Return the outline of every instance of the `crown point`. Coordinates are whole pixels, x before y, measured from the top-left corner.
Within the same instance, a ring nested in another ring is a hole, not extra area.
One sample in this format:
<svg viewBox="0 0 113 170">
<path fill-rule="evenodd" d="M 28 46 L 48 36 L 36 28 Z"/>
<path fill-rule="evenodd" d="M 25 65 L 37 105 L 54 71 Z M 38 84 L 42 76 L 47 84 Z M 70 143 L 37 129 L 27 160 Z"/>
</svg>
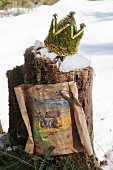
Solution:
<svg viewBox="0 0 113 170">
<path fill-rule="evenodd" d="M 68 14 L 70 15 L 74 15 L 75 13 L 75 11 L 72 11 Z"/>
<path fill-rule="evenodd" d="M 87 26 L 83 23 L 81 23 L 80 26 L 81 29 Z"/>
<path fill-rule="evenodd" d="M 57 14 L 56 13 L 52 16 L 57 17 Z"/>
</svg>

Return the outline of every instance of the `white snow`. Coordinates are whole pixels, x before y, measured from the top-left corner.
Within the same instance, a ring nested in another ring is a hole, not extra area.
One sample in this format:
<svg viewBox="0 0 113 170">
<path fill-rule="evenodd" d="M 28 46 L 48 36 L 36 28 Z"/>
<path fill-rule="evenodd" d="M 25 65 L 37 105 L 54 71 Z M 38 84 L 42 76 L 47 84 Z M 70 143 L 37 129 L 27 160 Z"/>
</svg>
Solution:
<svg viewBox="0 0 113 170">
<path fill-rule="evenodd" d="M 36 50 L 41 47 L 41 48 L 45 46 L 44 45 L 42 41 L 36 40 L 34 44 L 34 50 Z"/>
<path fill-rule="evenodd" d="M 53 6 L 41 6 L 35 9 L 31 13 L 22 15 L 15 17 L 10 17 L 0 18 L 0 118 L 5 132 L 8 128 L 8 96 L 7 79 L 5 75 L 7 70 L 11 69 L 16 66 L 24 63 L 24 59 L 23 55 L 26 48 L 34 45 L 36 39 L 42 41 L 46 38 L 48 32 L 53 13 L 58 13 L 58 18 L 59 20 L 63 17 L 68 14 L 69 11 L 76 11 L 75 17 L 77 22 L 78 28 L 80 23 L 84 22 L 86 25 L 84 37 L 83 37 L 79 47 L 79 55 L 85 57 L 90 60 L 94 69 L 93 94 L 93 109 L 94 131 L 94 144 L 96 153 L 99 160 L 108 160 L 108 165 L 103 168 L 105 170 L 113 170 L 113 1 L 111 0 L 92 1 L 84 0 L 71 0 L 69 1 L 65 0 L 61 0 Z M 107 157 L 103 156 L 107 154 Z"/>
<path fill-rule="evenodd" d="M 63 62 L 62 61 L 59 69 L 59 70 L 63 72 L 67 72 L 72 71 L 83 68 L 90 66 L 91 64 L 90 60 L 89 60 L 85 57 L 82 56 L 78 54 L 76 54 L 72 56 L 66 56 L 66 57 Z"/>
</svg>

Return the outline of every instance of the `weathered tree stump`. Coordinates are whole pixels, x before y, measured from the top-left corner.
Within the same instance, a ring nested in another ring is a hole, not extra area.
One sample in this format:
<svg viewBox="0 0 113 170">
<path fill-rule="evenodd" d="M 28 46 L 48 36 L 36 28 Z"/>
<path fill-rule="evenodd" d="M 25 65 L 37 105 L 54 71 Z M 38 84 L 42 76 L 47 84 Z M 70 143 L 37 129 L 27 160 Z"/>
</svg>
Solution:
<svg viewBox="0 0 113 170">
<path fill-rule="evenodd" d="M 93 121 L 92 102 L 92 94 L 93 74 L 93 68 L 91 67 L 89 67 L 73 71 L 69 72 L 60 72 L 57 68 L 57 67 L 52 64 L 50 59 L 48 58 L 42 58 L 36 57 L 36 53 L 33 51 L 33 47 L 27 48 L 24 55 L 25 59 L 25 63 L 24 63 L 26 75 L 26 82 L 28 82 L 32 84 L 49 84 L 62 83 L 68 81 L 76 81 L 78 89 L 78 97 L 81 104 L 85 113 L 87 125 L 92 145 L 93 148 Z M 95 152 L 94 155 L 92 157 L 88 157 L 84 152 L 81 153 L 69 154 L 69 158 L 77 163 L 80 163 L 86 165 L 87 169 L 93 170 L 93 169 L 97 170 L 101 168 L 98 165 L 98 163 L 95 158 Z"/>
<path fill-rule="evenodd" d="M 24 65 L 20 66 L 17 67 L 12 70 L 9 70 L 7 73 L 9 89 L 9 132 L 13 140 L 16 140 L 17 143 L 20 144 L 24 145 L 26 143 L 27 135 L 27 131 L 24 125 L 15 95 L 14 91 L 14 87 L 20 84 L 26 83 L 33 84 L 50 84 L 61 83 L 69 81 L 76 81 L 78 89 L 79 100 L 82 106 L 85 113 L 87 125 L 92 145 L 93 148 L 93 122 L 92 101 L 92 95 L 93 73 L 93 69 L 94 68 L 90 67 L 69 72 L 60 72 L 55 65 L 54 66 L 49 58 L 41 58 L 43 57 L 38 58 L 37 59 L 36 54 L 33 50 L 33 47 L 29 47 L 31 48 L 26 49 L 24 56 L 25 57 L 25 61 Z M 93 156 L 89 157 L 87 156 L 85 152 L 79 152 L 81 153 L 77 153 L 61 156 L 64 157 L 68 157 L 71 162 L 75 162 L 77 164 L 84 164 L 86 168 L 84 169 L 93 170 L 99 170 L 100 168 L 95 158 L 95 151 Z M 54 156 L 54 161 L 58 161 L 60 156 L 56 156 L 55 158 Z"/>
<path fill-rule="evenodd" d="M 32 84 L 49 84 L 62 83 L 68 81 L 73 81 L 73 80 L 77 82 L 78 91 L 79 95 L 79 100 L 82 106 L 86 116 L 87 123 L 91 141 L 93 141 L 93 123 L 92 116 L 93 118 L 92 109 L 92 92 L 93 74 L 93 69 L 92 67 L 88 67 L 83 69 L 78 70 L 69 72 L 60 72 L 57 68 L 57 67 L 52 64 L 51 65 L 51 61 L 49 58 L 45 58 L 39 57 L 41 58 L 35 58 L 36 56 L 34 52 L 32 52 L 33 48 L 32 46 L 25 51 L 25 62 L 24 67 L 25 65 L 26 78 L 26 82 L 28 82 Z"/>
</svg>

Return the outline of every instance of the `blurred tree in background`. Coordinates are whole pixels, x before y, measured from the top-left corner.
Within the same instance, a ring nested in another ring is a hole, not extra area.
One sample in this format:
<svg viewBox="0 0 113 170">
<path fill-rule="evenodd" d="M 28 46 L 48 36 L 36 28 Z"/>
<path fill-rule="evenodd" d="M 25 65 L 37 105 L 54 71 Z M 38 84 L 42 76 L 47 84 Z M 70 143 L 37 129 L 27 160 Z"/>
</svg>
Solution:
<svg viewBox="0 0 113 170">
<path fill-rule="evenodd" d="M 11 3 L 11 1 L 9 0 L 0 0 L 0 9 L 7 9 L 7 7 L 10 7 Z"/>
<path fill-rule="evenodd" d="M 14 7 L 19 8 L 21 7 L 26 8 L 31 8 L 35 6 L 36 5 L 42 5 L 40 4 L 48 5 L 52 5 L 58 1 L 59 0 L 0 0 L 0 9 L 5 9 L 13 7 L 14 9 Z"/>
</svg>

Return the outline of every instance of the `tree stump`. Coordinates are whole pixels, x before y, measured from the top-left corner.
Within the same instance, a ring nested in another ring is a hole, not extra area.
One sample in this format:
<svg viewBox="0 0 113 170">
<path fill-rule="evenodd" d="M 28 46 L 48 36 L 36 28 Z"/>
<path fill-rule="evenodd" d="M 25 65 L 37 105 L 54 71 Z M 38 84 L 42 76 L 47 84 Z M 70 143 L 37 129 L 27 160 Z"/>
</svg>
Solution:
<svg viewBox="0 0 113 170">
<path fill-rule="evenodd" d="M 11 136 L 12 140 L 16 140 L 16 143 L 25 146 L 26 141 L 27 137 L 27 131 L 24 125 L 18 105 L 14 91 L 14 87 L 20 84 L 26 83 L 31 84 L 50 84 L 61 83 L 69 81 L 76 81 L 78 89 L 78 95 L 79 101 L 81 104 L 85 113 L 87 125 L 91 141 L 93 148 L 93 122 L 92 101 L 92 95 L 93 73 L 93 69 L 94 68 L 90 67 L 69 72 L 60 72 L 55 65 L 54 66 L 49 58 L 41 58 L 43 57 L 38 58 L 37 59 L 36 54 L 33 50 L 34 46 L 27 48 L 24 55 L 25 59 L 25 61 L 24 65 L 16 67 L 12 70 L 9 70 L 7 73 L 8 80 L 9 94 L 9 133 Z M 95 151 L 93 156 L 89 157 L 87 156 L 85 152 L 79 152 L 81 153 L 68 154 L 70 155 L 55 156 L 54 158 L 55 164 L 56 162 L 60 165 L 59 163 L 62 158 L 67 158 L 71 161 L 69 162 L 73 162 L 76 164 L 81 164 L 85 166 L 85 170 L 98 170 L 101 168 L 100 167 L 97 160 L 96 162 Z"/>
<path fill-rule="evenodd" d="M 41 58 L 43 57 L 38 58 L 34 57 L 37 55 L 32 51 L 33 49 L 33 47 L 31 47 L 27 49 L 26 50 L 24 55 L 25 59 L 25 64 L 24 62 L 26 77 L 26 82 L 28 82 L 32 84 L 50 84 L 61 83 L 69 81 L 76 81 L 77 83 L 78 91 L 79 95 L 78 97 L 81 104 L 85 113 L 88 129 L 90 136 L 92 142 L 93 140 L 93 123 L 92 104 L 92 92 L 93 74 L 93 69 L 92 67 L 88 67 L 83 69 L 78 70 L 69 72 L 60 72 L 57 68 L 57 67 L 52 64 L 51 65 L 51 60 L 48 58 Z"/>
<path fill-rule="evenodd" d="M 49 58 L 36 57 L 36 53 L 33 51 L 33 47 L 31 47 L 27 49 L 26 50 L 24 55 L 25 59 L 25 64 L 24 62 L 26 77 L 26 82 L 28 82 L 32 84 L 50 84 L 61 83 L 69 81 L 76 81 L 78 89 L 78 97 L 81 104 L 85 113 L 87 125 L 91 141 L 93 148 L 93 121 L 92 102 L 92 95 L 93 75 L 93 68 L 91 67 L 89 67 L 73 71 L 69 72 L 60 72 L 55 65 L 54 66 Z M 95 158 L 95 152 L 94 155 L 92 157 L 88 157 L 84 152 L 81 153 L 69 154 L 69 158 L 77 163 L 80 163 L 86 165 L 87 169 L 93 170 L 93 169 L 97 170 L 100 169 L 98 163 Z M 66 157 L 65 154 L 64 157 Z"/>
</svg>

